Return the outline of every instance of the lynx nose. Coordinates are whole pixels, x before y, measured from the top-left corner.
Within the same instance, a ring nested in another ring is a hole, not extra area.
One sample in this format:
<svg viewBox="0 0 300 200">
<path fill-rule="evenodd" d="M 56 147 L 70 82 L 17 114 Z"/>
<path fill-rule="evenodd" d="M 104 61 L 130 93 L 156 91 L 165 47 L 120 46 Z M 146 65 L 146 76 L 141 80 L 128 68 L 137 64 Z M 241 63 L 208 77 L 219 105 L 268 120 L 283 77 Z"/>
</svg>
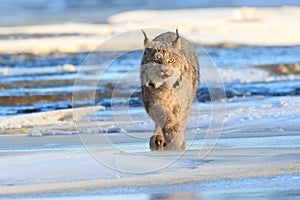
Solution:
<svg viewBox="0 0 300 200">
<path fill-rule="evenodd" d="M 165 69 L 161 69 L 161 72 L 160 70 L 159 75 L 163 78 L 167 78 L 171 76 L 170 71 L 171 70 Z"/>
<path fill-rule="evenodd" d="M 170 69 L 166 64 L 162 64 L 164 65 L 161 65 L 160 70 L 165 73 L 167 73 L 171 70 Z"/>
</svg>

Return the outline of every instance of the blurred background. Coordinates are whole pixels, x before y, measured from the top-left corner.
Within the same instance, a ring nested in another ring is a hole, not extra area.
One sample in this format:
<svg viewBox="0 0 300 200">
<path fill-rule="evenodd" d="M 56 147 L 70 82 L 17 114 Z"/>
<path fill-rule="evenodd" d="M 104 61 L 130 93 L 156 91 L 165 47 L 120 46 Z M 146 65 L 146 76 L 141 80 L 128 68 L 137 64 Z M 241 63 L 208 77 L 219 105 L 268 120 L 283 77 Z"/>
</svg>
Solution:
<svg viewBox="0 0 300 200">
<path fill-rule="evenodd" d="M 253 1 L 239 0 L 218 0 L 204 1 L 188 0 L 184 1 L 176 0 L 151 0 L 133 0 L 129 1 L 117 0 L 87 0 L 83 1 L 71 0 L 0 0 L 0 116 L 4 117 L 14 115 L 62 109 L 72 107 L 73 84 L 79 69 L 87 56 L 93 51 L 94 59 L 85 72 L 86 83 L 78 93 L 78 100 L 77 105 L 82 106 L 100 104 L 108 108 L 111 106 L 111 94 L 115 83 L 126 71 L 138 66 L 141 58 L 141 51 L 135 51 L 120 57 L 112 63 L 112 67 L 107 70 L 105 81 L 98 86 L 95 102 L 87 101 L 86 94 L 90 91 L 96 90 L 87 82 L 98 80 L 99 76 L 92 71 L 99 68 L 101 57 L 110 57 L 114 51 L 119 51 L 125 46 L 130 44 L 130 40 L 142 41 L 142 36 L 127 38 L 125 43 L 116 43 L 116 47 L 109 49 L 105 52 L 98 52 L 94 49 L 108 38 L 112 36 L 123 32 L 145 28 L 161 28 L 174 31 L 176 27 L 195 44 L 198 55 L 202 52 L 200 45 L 204 46 L 205 50 L 216 64 L 224 81 L 227 101 L 234 106 L 258 105 L 262 99 L 273 102 L 275 97 L 287 97 L 299 95 L 300 91 L 299 76 L 300 47 L 298 26 L 300 17 L 299 11 L 300 1 L 296 0 Z M 122 93 L 118 94 L 114 102 L 120 106 L 126 105 L 128 100 L 124 98 L 131 89 L 139 86 L 139 77 L 136 73 L 134 78 L 124 85 Z M 197 94 L 198 101 L 205 104 L 211 100 L 205 84 L 201 84 Z M 130 100 L 129 105 L 137 109 L 142 109 L 138 89 Z"/>
<path fill-rule="evenodd" d="M 250 1 L 244 0 L 214 0 L 206 1 L 188 0 L 184 1 L 176 0 L 164 0 L 166 1 L 154 0 L 149 1 L 145 0 L 132 0 L 128 1 L 116 0 L 85 0 L 84 2 L 76 0 L 57 0 L 53 1 L 49 0 L 1 0 L 0 9 L 0 25 L 3 26 L 29 25 L 44 24 L 52 24 L 72 22 L 77 23 L 77 22 L 86 23 L 106 23 L 109 16 L 120 12 L 136 10 L 159 10 L 176 9 L 199 8 L 231 7 L 240 7 L 244 6 L 257 7 L 266 7 L 295 6 L 299 6 L 300 2 L 296 0 L 267 0 L 263 1 L 257 0 Z"/>
</svg>

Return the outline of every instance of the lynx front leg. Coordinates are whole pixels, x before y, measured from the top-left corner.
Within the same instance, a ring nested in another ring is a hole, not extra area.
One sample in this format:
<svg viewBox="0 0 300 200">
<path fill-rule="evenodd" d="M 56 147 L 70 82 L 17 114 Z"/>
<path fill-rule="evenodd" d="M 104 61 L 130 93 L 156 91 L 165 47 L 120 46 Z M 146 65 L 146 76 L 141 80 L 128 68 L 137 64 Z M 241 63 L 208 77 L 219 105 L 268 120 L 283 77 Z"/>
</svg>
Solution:
<svg viewBox="0 0 300 200">
<path fill-rule="evenodd" d="M 155 134 L 151 137 L 150 142 L 150 149 L 152 150 L 156 150 L 165 149 L 165 147 L 172 144 L 176 144 L 177 147 L 180 142 L 180 146 L 183 143 L 181 133 L 180 135 L 182 117 L 179 109 L 174 109 L 172 110 L 166 107 L 164 107 L 160 105 L 153 105 L 149 110 L 149 114 L 156 124 Z M 178 147 L 174 148 L 171 149 L 182 149 Z"/>
</svg>

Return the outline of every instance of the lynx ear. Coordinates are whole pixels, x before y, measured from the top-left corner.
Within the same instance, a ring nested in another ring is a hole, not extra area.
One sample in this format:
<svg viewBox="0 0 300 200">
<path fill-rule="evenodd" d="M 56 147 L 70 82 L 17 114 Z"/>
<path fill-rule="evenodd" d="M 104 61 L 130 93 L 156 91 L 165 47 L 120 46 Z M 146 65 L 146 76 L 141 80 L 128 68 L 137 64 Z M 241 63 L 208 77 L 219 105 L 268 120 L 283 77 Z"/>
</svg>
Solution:
<svg viewBox="0 0 300 200">
<path fill-rule="evenodd" d="M 180 37 L 178 33 L 178 29 L 176 29 L 176 38 L 173 43 L 173 46 L 177 49 L 181 49 L 181 41 Z"/>
<path fill-rule="evenodd" d="M 142 30 L 141 30 L 145 38 L 144 39 L 144 45 L 146 48 L 151 41 L 147 36 L 145 32 Z"/>
</svg>

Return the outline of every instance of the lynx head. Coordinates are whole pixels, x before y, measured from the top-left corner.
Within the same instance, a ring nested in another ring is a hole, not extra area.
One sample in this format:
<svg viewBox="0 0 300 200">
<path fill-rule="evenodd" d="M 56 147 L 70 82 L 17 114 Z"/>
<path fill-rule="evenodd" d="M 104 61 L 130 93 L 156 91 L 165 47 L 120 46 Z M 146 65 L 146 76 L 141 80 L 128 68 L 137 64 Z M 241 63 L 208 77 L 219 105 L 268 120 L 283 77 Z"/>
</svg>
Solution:
<svg viewBox="0 0 300 200">
<path fill-rule="evenodd" d="M 156 88 L 164 85 L 168 87 L 172 87 L 178 83 L 178 81 L 182 79 L 182 75 L 186 70 L 187 66 L 186 59 L 182 56 L 181 45 L 181 39 L 178 33 L 178 31 L 176 28 L 176 35 L 170 32 L 160 35 L 160 39 L 154 39 L 153 41 L 149 39 L 144 31 L 143 32 L 145 37 L 144 42 L 144 48 L 145 46 L 144 54 L 142 60 L 141 72 L 142 84 Z"/>
</svg>

